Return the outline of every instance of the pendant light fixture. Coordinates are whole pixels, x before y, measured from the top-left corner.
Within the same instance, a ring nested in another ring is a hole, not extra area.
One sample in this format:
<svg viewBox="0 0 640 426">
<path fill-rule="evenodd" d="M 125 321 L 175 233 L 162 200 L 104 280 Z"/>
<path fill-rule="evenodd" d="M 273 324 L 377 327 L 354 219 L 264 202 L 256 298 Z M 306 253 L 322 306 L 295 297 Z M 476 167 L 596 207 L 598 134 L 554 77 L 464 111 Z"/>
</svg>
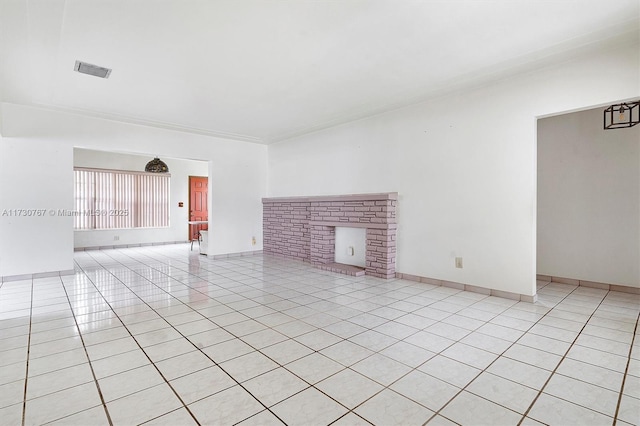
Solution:
<svg viewBox="0 0 640 426">
<path fill-rule="evenodd" d="M 155 157 L 155 158 L 147 163 L 145 167 L 145 172 L 156 173 L 168 173 L 169 169 L 167 165 L 161 160 L 157 157 Z"/>
<path fill-rule="evenodd" d="M 606 130 L 632 127 L 640 123 L 640 101 L 636 101 L 634 102 L 625 102 L 612 105 L 604 110 L 604 129 Z"/>
</svg>

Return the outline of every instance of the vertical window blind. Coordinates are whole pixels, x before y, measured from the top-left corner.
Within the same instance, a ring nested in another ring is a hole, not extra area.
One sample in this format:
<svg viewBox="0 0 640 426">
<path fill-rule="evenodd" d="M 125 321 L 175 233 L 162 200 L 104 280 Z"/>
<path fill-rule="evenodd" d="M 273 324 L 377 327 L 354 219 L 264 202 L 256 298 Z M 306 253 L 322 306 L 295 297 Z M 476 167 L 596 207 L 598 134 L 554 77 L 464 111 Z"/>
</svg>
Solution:
<svg viewBox="0 0 640 426">
<path fill-rule="evenodd" d="M 74 168 L 75 182 L 75 193 L 74 228 L 79 230 L 94 229 L 138 228 L 169 227 L 169 196 L 170 174 L 156 174 L 137 172 L 79 168 Z"/>
</svg>

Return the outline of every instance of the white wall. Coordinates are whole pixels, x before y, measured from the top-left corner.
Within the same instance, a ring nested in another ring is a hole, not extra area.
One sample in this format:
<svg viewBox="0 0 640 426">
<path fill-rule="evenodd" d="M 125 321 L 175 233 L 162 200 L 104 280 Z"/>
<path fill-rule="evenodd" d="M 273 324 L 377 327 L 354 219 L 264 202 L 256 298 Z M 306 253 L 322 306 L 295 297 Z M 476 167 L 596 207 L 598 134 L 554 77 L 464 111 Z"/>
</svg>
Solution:
<svg viewBox="0 0 640 426">
<path fill-rule="evenodd" d="M 74 232 L 74 247 L 87 247 L 184 241 L 189 239 L 188 221 L 189 217 L 189 176 L 208 176 L 208 166 L 207 162 L 162 157 L 167 164 L 170 172 L 170 219 L 169 227 L 163 228 L 152 228 L 105 230 L 83 230 Z M 74 166 L 79 167 L 143 171 L 145 166 L 153 157 L 152 155 L 143 156 L 90 150 L 75 148 L 74 153 Z M 177 205 L 181 200 L 184 204 L 182 208 Z M 118 240 L 113 239 L 117 236 Z"/>
<path fill-rule="evenodd" d="M 73 197 L 63 193 L 69 189 L 73 189 L 73 147 L 59 142 L 41 143 L 31 140 L 17 140 L 10 137 L 3 137 L 0 141 L 0 276 L 18 275 L 54 271 L 67 271 L 73 269 L 73 222 L 71 217 L 57 216 L 57 209 L 73 210 Z M 17 209 L 22 210 L 38 211 L 38 216 L 25 216 L 23 211 L 16 217 L 12 211 Z"/>
<path fill-rule="evenodd" d="M 335 227 L 335 262 L 363 267 L 366 267 L 366 228 Z M 351 254 L 350 248 L 353 248 L 353 254 Z"/>
<path fill-rule="evenodd" d="M 148 127 L 5 103 L 2 107 L 3 135 L 0 145 L 0 209 L 39 206 L 46 209 L 55 208 L 73 209 L 73 147 L 105 151 L 126 152 L 170 158 L 181 158 L 208 161 L 210 182 L 209 193 L 210 242 L 208 254 L 224 254 L 262 249 L 262 221 L 261 198 L 266 195 L 266 146 L 156 128 Z M 73 231 L 71 218 L 48 217 L 9 222 L 0 216 L 0 276 L 71 269 L 73 265 Z M 258 244 L 251 246 L 251 236 L 258 236 Z M 20 182 L 30 185 L 27 191 L 22 189 Z"/>
<path fill-rule="evenodd" d="M 269 147 L 269 196 L 319 195 L 399 191 L 397 268 L 400 272 L 528 295 L 535 295 L 536 253 L 536 117 L 561 111 L 567 111 L 640 95 L 638 75 L 638 45 L 598 53 L 507 80 L 497 84 L 458 94 L 285 141 Z M 455 257 L 463 257 L 464 269 L 455 269 Z M 611 69 L 616 69 L 615 78 L 611 78 Z"/>
<path fill-rule="evenodd" d="M 603 130 L 603 108 L 541 119 L 538 123 L 538 219 L 537 272 L 546 275 L 606 283 L 640 287 L 640 125 L 627 129 Z"/>
</svg>

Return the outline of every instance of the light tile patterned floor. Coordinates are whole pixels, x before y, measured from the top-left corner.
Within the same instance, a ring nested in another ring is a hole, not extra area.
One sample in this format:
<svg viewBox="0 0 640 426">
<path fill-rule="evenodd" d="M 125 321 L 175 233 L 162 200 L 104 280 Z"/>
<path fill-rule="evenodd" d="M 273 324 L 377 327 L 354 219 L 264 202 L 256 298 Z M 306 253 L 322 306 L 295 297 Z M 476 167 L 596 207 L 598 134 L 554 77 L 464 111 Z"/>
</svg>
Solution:
<svg viewBox="0 0 640 426">
<path fill-rule="evenodd" d="M 40 424 L 114 425 L 152 424 L 287 425 L 414 425 L 429 424 L 495 425 L 540 424 L 579 425 L 638 424 L 640 420 L 640 340 L 638 336 L 639 296 L 560 284 L 539 282 L 539 303 L 531 304 L 408 281 L 349 277 L 319 270 L 302 263 L 265 256 L 252 256 L 213 260 L 190 251 L 188 244 L 77 253 L 75 276 L 6 282 L 0 285 L 0 425 Z"/>
</svg>

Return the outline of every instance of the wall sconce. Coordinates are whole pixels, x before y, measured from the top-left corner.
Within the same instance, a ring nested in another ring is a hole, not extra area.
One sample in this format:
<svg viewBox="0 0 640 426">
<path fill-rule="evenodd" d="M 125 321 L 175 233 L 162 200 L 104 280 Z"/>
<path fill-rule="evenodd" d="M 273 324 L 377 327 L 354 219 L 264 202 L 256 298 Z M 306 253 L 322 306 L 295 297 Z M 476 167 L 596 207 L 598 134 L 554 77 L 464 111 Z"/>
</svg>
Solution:
<svg viewBox="0 0 640 426">
<path fill-rule="evenodd" d="M 640 123 L 640 101 L 636 101 L 634 102 L 625 102 L 612 105 L 604 110 L 604 130 L 632 127 Z"/>
<path fill-rule="evenodd" d="M 157 157 L 156 156 L 153 160 L 149 161 L 145 167 L 145 172 L 156 173 L 168 173 L 169 171 L 168 166 L 161 160 Z"/>
</svg>

